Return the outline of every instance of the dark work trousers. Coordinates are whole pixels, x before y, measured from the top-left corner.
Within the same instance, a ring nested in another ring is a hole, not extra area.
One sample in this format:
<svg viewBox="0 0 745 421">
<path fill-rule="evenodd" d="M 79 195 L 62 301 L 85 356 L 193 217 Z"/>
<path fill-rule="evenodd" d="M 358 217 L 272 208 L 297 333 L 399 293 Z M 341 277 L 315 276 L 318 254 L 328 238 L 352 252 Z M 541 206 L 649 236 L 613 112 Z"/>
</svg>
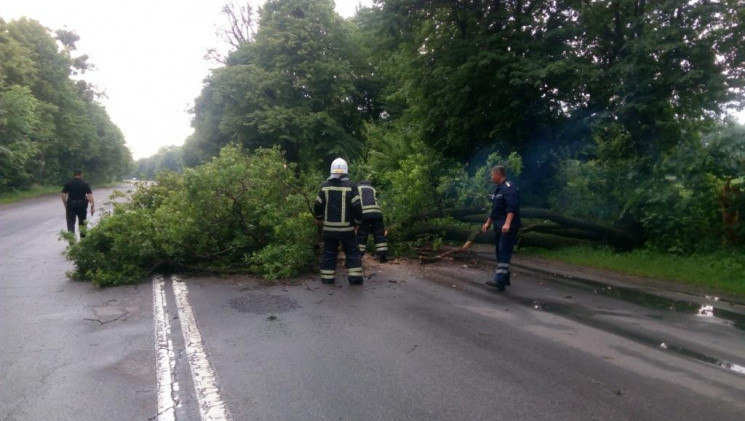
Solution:
<svg viewBox="0 0 745 421">
<path fill-rule="evenodd" d="M 323 250 L 321 258 L 320 267 L 321 278 L 323 282 L 329 283 L 334 281 L 335 276 L 338 252 L 340 242 L 346 257 L 346 266 L 349 272 L 348 279 L 351 284 L 358 284 L 363 282 L 363 274 L 361 262 L 361 255 L 354 232 L 351 231 L 347 233 L 341 233 L 329 235 L 324 232 L 323 241 Z"/>
<path fill-rule="evenodd" d="M 496 253 L 497 261 L 498 262 L 495 277 L 496 282 L 506 285 L 510 285 L 510 262 L 517 236 L 516 232 L 502 233 L 500 229 L 495 232 Z"/>
<path fill-rule="evenodd" d="M 67 230 L 74 233 L 76 220 L 77 219 L 80 230 L 80 236 L 85 238 L 85 230 L 87 214 L 87 201 L 68 201 L 66 209 Z"/>
<path fill-rule="evenodd" d="M 362 222 L 358 229 L 357 236 L 360 252 L 364 255 L 369 234 L 372 233 L 378 255 L 387 254 L 388 249 L 387 246 L 387 240 L 385 236 L 385 227 L 383 218 L 367 219 L 363 218 Z"/>
</svg>

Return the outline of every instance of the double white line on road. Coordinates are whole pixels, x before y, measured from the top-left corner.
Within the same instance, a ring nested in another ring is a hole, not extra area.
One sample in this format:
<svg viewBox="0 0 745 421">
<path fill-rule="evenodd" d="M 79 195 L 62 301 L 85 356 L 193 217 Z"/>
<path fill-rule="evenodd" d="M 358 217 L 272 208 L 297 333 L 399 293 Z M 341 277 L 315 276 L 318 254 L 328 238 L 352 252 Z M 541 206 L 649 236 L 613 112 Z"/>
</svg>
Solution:
<svg viewBox="0 0 745 421">
<path fill-rule="evenodd" d="M 201 335 L 197 327 L 193 312 L 188 300 L 188 287 L 176 277 L 172 277 L 172 285 L 187 357 L 202 420 L 219 421 L 232 419 L 220 393 L 215 375 L 204 349 Z M 178 384 L 175 378 L 175 354 L 171 337 L 171 326 L 167 316 L 167 302 L 163 277 L 156 277 L 153 281 L 153 289 L 156 359 L 158 414 L 158 421 L 175 421 L 175 409 L 178 403 Z"/>
</svg>

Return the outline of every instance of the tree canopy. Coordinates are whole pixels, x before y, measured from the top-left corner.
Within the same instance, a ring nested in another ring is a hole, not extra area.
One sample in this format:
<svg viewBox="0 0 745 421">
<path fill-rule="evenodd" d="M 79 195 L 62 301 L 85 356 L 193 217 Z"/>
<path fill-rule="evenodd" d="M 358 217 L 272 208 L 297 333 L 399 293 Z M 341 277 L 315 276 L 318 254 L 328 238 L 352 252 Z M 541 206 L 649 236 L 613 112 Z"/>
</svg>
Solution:
<svg viewBox="0 0 745 421">
<path fill-rule="evenodd" d="M 25 18 L 7 22 L 0 19 L 0 192 L 27 187 L 34 184 L 57 184 L 69 176 L 74 168 L 84 169 L 87 179 L 94 181 L 108 181 L 122 176 L 129 171 L 132 160 L 121 132 L 111 121 L 103 106 L 96 101 L 98 95 L 94 87 L 78 77 L 92 67 L 85 55 L 75 56 L 75 44 L 79 38 L 73 31 L 60 30 L 55 33 L 33 20 Z"/>
<path fill-rule="evenodd" d="M 551 0 L 379 0 L 347 21 L 334 13 L 332 0 L 268 0 L 255 16 L 250 8 L 231 8 L 230 28 L 239 25 L 234 47 L 223 65 L 210 74 L 194 107 L 194 134 L 184 143 L 183 160 L 188 167 L 207 161 L 231 141 L 251 149 L 279 146 L 298 170 L 323 169 L 337 155 L 351 160 L 354 176 L 375 179 L 394 216 L 403 225 L 454 204 L 484 203 L 474 187 L 485 188 L 482 167 L 497 157 L 518 157 L 522 171 L 518 180 L 527 204 L 607 223 L 621 223 L 644 231 L 654 243 L 674 251 L 719 242 L 722 216 L 722 189 L 737 189 L 745 171 L 737 157 L 743 155 L 741 127 L 727 120 L 730 110 L 742 109 L 745 76 L 745 1 Z"/>
<path fill-rule="evenodd" d="M 378 118 L 366 87 L 372 71 L 365 58 L 353 43 L 355 26 L 335 14 L 333 0 L 314 1 L 268 1 L 260 11 L 259 28 L 252 42 L 245 42 L 229 55 L 226 66 L 216 70 L 206 81 L 205 87 L 194 107 L 195 134 L 185 142 L 186 163 L 193 164 L 203 161 L 229 142 L 235 142 L 250 148 L 280 145 L 290 160 L 304 166 L 314 167 L 337 155 L 358 156 L 362 149 L 362 121 Z"/>
</svg>

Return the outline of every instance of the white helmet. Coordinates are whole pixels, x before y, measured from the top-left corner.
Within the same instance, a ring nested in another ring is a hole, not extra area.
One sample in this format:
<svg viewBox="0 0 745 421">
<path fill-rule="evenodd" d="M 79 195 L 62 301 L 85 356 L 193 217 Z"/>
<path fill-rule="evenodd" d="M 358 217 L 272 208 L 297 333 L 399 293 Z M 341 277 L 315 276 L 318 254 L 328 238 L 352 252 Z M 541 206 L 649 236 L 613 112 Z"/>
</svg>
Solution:
<svg viewBox="0 0 745 421">
<path fill-rule="evenodd" d="M 347 163 L 344 159 L 340 158 L 336 158 L 332 163 L 330 169 L 330 174 L 347 174 L 348 172 L 348 167 Z"/>
</svg>

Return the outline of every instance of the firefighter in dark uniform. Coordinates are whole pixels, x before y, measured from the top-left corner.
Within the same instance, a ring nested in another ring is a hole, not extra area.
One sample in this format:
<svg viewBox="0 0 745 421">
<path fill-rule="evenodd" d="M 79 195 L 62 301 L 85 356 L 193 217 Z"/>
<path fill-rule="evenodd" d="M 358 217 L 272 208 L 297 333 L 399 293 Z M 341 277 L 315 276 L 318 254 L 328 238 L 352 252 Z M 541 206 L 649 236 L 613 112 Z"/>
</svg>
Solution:
<svg viewBox="0 0 745 421">
<path fill-rule="evenodd" d="M 378 201 L 377 190 L 371 185 L 370 181 L 364 180 L 357 184 L 362 207 L 362 222 L 359 227 L 357 233 L 357 239 L 361 253 L 364 257 L 369 234 L 372 233 L 374 239 L 376 252 L 380 262 L 386 262 L 388 249 L 385 233 L 385 227 L 382 210 Z"/>
<path fill-rule="evenodd" d="M 63 187 L 61 194 L 61 199 L 66 210 L 67 230 L 74 233 L 76 220 L 77 220 L 80 231 L 80 238 L 85 237 L 85 232 L 88 204 L 90 204 L 90 211 L 92 216 L 95 211 L 93 195 L 90 185 L 82 179 L 82 170 L 75 170 L 73 173 L 73 178 L 66 182 Z"/>
<path fill-rule="evenodd" d="M 520 227 L 519 190 L 511 181 L 507 180 L 506 173 L 504 166 L 498 165 L 491 169 L 491 179 L 497 186 L 492 197 L 492 207 L 490 216 L 482 227 L 482 232 L 487 232 L 490 226 L 494 225 L 496 245 L 497 265 L 497 270 L 492 280 L 486 282 L 487 285 L 494 286 L 500 291 L 504 291 L 505 287 L 510 284 L 510 262 L 513 250 L 517 237 L 517 232 Z"/>
<path fill-rule="evenodd" d="M 361 262 L 361 256 L 355 234 L 355 228 L 362 222 L 362 209 L 356 185 L 349 180 L 347 162 L 338 157 L 331 165 L 330 176 L 322 185 L 315 202 L 314 211 L 317 222 L 323 227 L 323 249 L 320 265 L 321 279 L 323 283 L 334 283 L 338 251 L 340 242 L 346 256 L 346 266 L 349 272 L 348 279 L 350 284 L 358 285 L 363 283 L 363 274 Z"/>
</svg>

